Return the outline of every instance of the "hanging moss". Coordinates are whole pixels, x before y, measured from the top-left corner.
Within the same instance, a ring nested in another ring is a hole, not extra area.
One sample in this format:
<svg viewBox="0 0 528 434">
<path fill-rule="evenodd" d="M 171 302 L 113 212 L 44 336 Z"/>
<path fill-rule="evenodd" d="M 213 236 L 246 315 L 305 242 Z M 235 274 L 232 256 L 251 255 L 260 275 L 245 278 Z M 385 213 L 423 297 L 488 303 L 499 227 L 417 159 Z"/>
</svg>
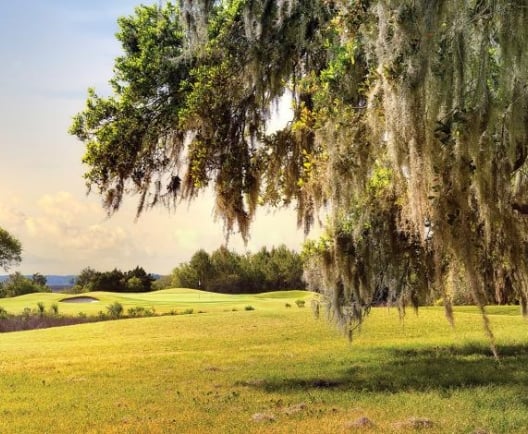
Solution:
<svg viewBox="0 0 528 434">
<path fill-rule="evenodd" d="M 211 183 L 215 189 L 217 214 L 224 219 L 227 234 L 238 229 L 246 239 L 258 204 L 265 203 L 278 206 L 296 203 L 300 223 L 308 231 L 323 206 L 329 218 L 322 248 L 310 249 L 308 274 L 313 288 L 326 294 L 333 313 L 349 331 L 359 326 L 372 305 L 382 298 L 401 305 L 416 305 L 443 296 L 448 317 L 452 320 L 450 301 L 454 281 L 468 286 L 479 306 L 491 301 L 520 301 L 524 315 L 528 312 L 528 267 L 526 263 L 528 120 L 528 62 L 525 48 L 528 41 L 528 1 L 496 0 L 455 1 L 367 0 L 180 1 L 180 7 L 139 7 L 135 16 L 122 20 L 120 37 L 126 54 L 116 62 L 115 96 L 105 99 L 90 93 L 87 109 L 77 116 L 71 131 L 86 143 L 87 182 L 105 196 L 105 205 L 111 212 L 119 207 L 125 191 L 133 190 L 141 196 L 139 210 L 179 195 L 189 200 Z M 291 92 L 295 118 L 285 128 L 270 135 L 265 131 L 271 104 L 286 91 Z"/>
</svg>

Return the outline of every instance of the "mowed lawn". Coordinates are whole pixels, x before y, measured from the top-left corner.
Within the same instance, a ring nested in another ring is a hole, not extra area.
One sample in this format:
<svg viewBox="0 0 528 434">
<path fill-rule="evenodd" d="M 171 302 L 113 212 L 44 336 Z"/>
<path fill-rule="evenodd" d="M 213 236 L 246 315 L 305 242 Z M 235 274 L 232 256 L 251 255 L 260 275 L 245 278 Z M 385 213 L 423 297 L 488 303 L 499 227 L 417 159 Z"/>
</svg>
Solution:
<svg viewBox="0 0 528 434">
<path fill-rule="evenodd" d="M 192 309 L 196 312 L 213 312 L 243 309 L 247 306 L 258 307 L 265 310 L 275 310 L 278 306 L 282 307 L 287 303 L 293 304 L 297 300 L 309 301 L 313 295 L 305 291 L 293 291 L 271 292 L 259 294 L 237 295 L 214 293 L 190 289 L 177 288 L 144 293 L 125 293 L 91 292 L 76 295 L 56 293 L 37 293 L 11 298 L 0 299 L 0 306 L 10 313 L 15 314 L 21 313 L 25 308 L 36 309 L 37 303 L 43 302 L 47 311 L 53 303 L 59 307 L 59 313 L 74 316 L 82 312 L 88 315 L 96 315 L 100 312 L 107 313 L 107 306 L 117 301 L 123 305 L 125 315 L 129 308 L 142 307 L 152 309 L 158 314 L 169 313 L 182 313 L 188 309 Z M 99 301 L 90 303 L 69 303 L 63 301 L 77 297 L 91 297 Z"/>
<path fill-rule="evenodd" d="M 441 308 L 423 308 L 416 317 L 410 310 L 402 323 L 397 311 L 383 308 L 374 309 L 359 335 L 350 343 L 325 319 L 315 320 L 309 306 L 298 308 L 294 300 L 311 296 L 301 292 L 232 298 L 229 304 L 219 295 L 184 291 L 170 291 L 150 295 L 159 302 L 159 311 L 192 307 L 207 313 L 118 320 L 0 335 L 0 433 L 338 433 L 345 432 L 528 433 L 528 326 L 514 307 L 494 308 L 489 311 L 501 358 L 500 364 L 492 358 L 481 326 L 482 320 L 475 309 L 463 308 L 456 312 L 456 329 L 450 329 Z M 252 305 L 256 310 L 246 311 L 245 305 Z M 60 302 L 60 312 L 67 311 Z M 138 305 L 151 306 L 144 301 Z"/>
</svg>

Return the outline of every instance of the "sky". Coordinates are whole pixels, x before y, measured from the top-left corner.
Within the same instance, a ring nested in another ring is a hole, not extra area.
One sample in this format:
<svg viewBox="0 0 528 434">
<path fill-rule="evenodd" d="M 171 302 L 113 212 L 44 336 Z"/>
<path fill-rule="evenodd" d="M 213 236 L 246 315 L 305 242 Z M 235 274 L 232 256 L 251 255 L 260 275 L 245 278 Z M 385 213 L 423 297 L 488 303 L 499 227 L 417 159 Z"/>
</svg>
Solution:
<svg viewBox="0 0 528 434">
<path fill-rule="evenodd" d="M 87 195 L 83 175 L 85 169 L 82 164 L 83 144 L 67 133 L 73 115 L 83 109 L 89 87 L 94 87 L 101 95 L 109 92 L 108 80 L 112 77 L 113 60 L 121 53 L 119 43 L 115 38 L 117 17 L 132 14 L 140 0 L 26 0 L 22 2 L 3 1 L 0 18 L 0 225 L 21 241 L 23 248 L 22 264 L 9 270 L 27 274 L 75 274 L 89 266 L 98 270 L 130 269 L 138 265 L 153 273 L 168 274 L 178 264 L 188 261 L 194 252 L 202 248 L 210 252 L 225 243 L 223 223 L 213 219 L 213 203 L 210 195 L 204 194 L 188 206 L 185 202 L 172 214 L 162 208 L 150 210 L 136 221 L 135 214 L 137 197 L 127 197 L 120 211 L 109 218 L 102 209 L 100 197 L 95 194 Z M 246 247 L 238 235 L 231 236 L 227 247 L 242 253 L 285 243 L 289 248 L 299 250 L 304 240 L 303 231 L 297 229 L 295 212 L 291 210 L 276 211 L 261 209 L 254 222 L 249 243 Z"/>
</svg>

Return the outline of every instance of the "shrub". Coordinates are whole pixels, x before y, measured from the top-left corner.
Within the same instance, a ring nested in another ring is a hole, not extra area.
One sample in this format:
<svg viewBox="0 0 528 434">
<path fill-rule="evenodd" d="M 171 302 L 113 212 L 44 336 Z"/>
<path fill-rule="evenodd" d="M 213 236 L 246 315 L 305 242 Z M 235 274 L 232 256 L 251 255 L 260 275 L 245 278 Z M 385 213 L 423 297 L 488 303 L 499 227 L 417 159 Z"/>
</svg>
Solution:
<svg viewBox="0 0 528 434">
<path fill-rule="evenodd" d="M 86 292 L 88 292 L 88 289 L 78 284 L 75 284 L 74 286 L 69 289 L 66 293 L 75 294 L 80 294 Z"/>
<path fill-rule="evenodd" d="M 50 311 L 53 315 L 57 316 L 59 312 L 59 307 L 57 303 L 52 303 L 50 307 Z"/>
<path fill-rule="evenodd" d="M 40 316 L 43 316 L 45 313 L 45 306 L 43 302 L 38 302 L 37 305 L 37 311 Z"/>
<path fill-rule="evenodd" d="M 305 300 L 304 300 L 299 299 L 295 301 L 296 305 L 300 308 L 306 307 L 305 306 Z"/>
<path fill-rule="evenodd" d="M 22 312 L 22 316 L 24 319 L 28 319 L 31 316 L 32 312 L 30 308 L 29 307 L 25 307 Z"/>
<path fill-rule="evenodd" d="M 116 301 L 107 307 L 107 311 L 110 317 L 116 319 L 121 317 L 123 313 L 124 309 L 121 303 L 120 303 Z"/>
<path fill-rule="evenodd" d="M 127 314 L 131 317 L 147 317 L 154 316 L 155 314 L 155 309 L 151 307 L 147 308 L 145 308 L 141 306 L 136 306 L 138 307 L 132 307 L 128 309 Z"/>
<path fill-rule="evenodd" d="M 8 314 L 6 310 L 4 310 L 6 309 L 0 306 L 0 320 L 5 319 L 9 318 L 8 317 Z"/>
<path fill-rule="evenodd" d="M 144 315 L 149 317 L 157 315 L 156 314 L 155 308 L 151 307 L 147 308 L 146 308 L 144 312 Z"/>
<path fill-rule="evenodd" d="M 292 307 L 290 303 L 285 303 L 285 307 L 287 308 L 291 308 Z"/>
<path fill-rule="evenodd" d="M 133 307 L 129 308 L 127 312 L 129 316 L 134 317 L 140 317 L 145 315 L 145 308 L 141 306 L 136 306 L 138 307 Z"/>
<path fill-rule="evenodd" d="M 183 313 L 184 314 L 193 314 L 194 310 L 191 308 L 186 309 Z"/>
<path fill-rule="evenodd" d="M 256 309 L 253 307 L 254 306 L 248 305 L 244 307 L 245 311 L 252 311 Z"/>
</svg>

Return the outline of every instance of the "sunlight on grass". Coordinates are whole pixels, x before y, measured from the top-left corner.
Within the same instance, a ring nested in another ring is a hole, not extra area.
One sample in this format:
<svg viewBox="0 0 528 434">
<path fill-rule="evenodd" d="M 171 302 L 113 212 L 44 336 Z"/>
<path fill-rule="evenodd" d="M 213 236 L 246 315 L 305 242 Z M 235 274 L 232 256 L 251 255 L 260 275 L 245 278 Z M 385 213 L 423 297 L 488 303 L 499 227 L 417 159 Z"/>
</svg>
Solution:
<svg viewBox="0 0 528 434">
<path fill-rule="evenodd" d="M 480 317 L 464 307 L 456 313 L 456 329 L 449 327 L 440 308 L 427 308 L 400 321 L 397 311 L 383 308 L 375 309 L 352 344 L 325 321 L 314 320 L 309 308 L 299 309 L 293 303 L 301 294 L 292 292 L 291 297 L 273 296 L 226 296 L 168 289 L 158 294 L 122 295 L 123 303 L 158 303 L 159 310 L 192 305 L 197 311 L 203 302 L 219 304 L 210 313 L 121 320 L 0 335 L 0 392 L 2 399 L 0 433 L 83 432 L 114 433 L 203 433 L 332 433 L 359 430 L 349 427 L 362 418 L 368 418 L 374 425 L 361 428 L 361 432 L 415 432 L 412 423 L 420 418 L 432 424 L 425 429 L 427 433 L 468 432 L 483 429 L 495 433 L 523 432 L 528 424 L 526 389 L 528 385 L 526 323 L 518 316 L 509 315 L 509 307 L 495 309 L 491 317 L 502 359 L 499 365 L 491 356 L 482 330 Z M 112 295 L 100 293 L 102 307 L 116 299 Z M 236 311 L 223 309 L 226 299 L 242 307 Z M 247 304 L 254 306 L 255 311 L 244 311 Z M 293 305 L 292 309 L 283 307 L 288 299 Z"/>
</svg>

